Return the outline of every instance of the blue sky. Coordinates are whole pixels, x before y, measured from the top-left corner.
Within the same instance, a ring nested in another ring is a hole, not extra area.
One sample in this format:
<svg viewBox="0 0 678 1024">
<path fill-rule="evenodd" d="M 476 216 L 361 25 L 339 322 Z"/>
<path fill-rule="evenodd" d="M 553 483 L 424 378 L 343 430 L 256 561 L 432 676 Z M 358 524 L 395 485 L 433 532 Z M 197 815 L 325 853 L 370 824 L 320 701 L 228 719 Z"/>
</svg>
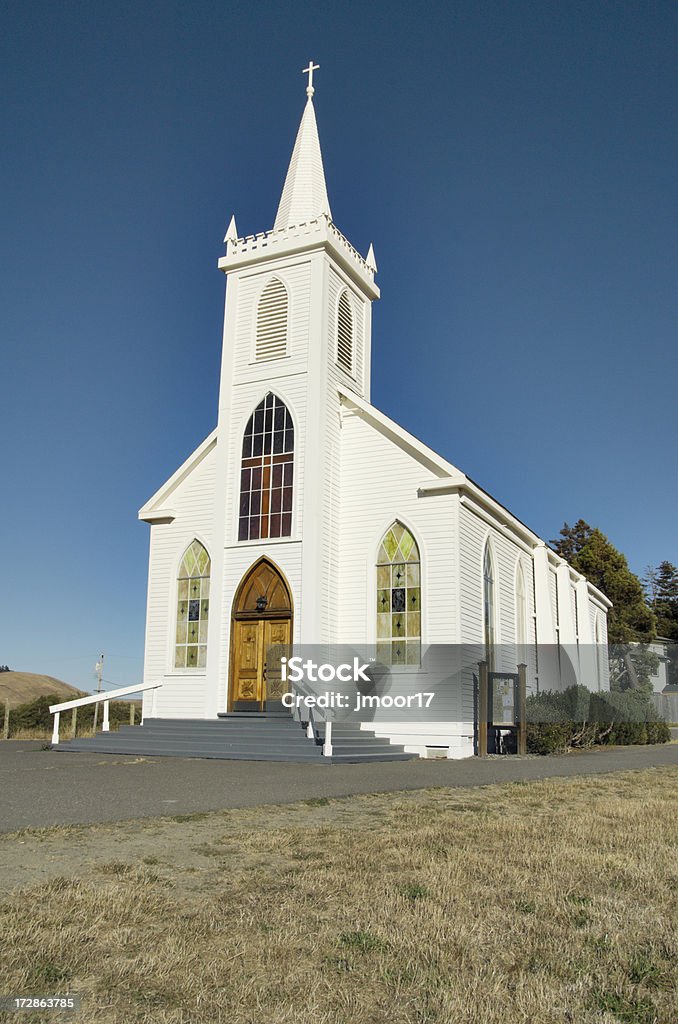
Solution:
<svg viewBox="0 0 678 1024">
<path fill-rule="evenodd" d="M 334 221 L 361 252 L 374 241 L 382 298 L 374 313 L 373 402 L 479 482 L 547 540 L 580 516 L 605 531 L 638 571 L 665 558 L 678 563 L 675 395 L 678 289 L 676 285 L 678 10 L 672 3 L 584 2 L 336 3 L 66 2 L 7 3 L 0 24 L 3 268 L 0 277 L 3 469 L 0 664 L 55 675 L 90 690 L 97 654 L 106 653 L 106 678 L 120 686 L 139 681 L 142 661 L 149 527 L 136 521 L 136 511 L 215 425 L 224 281 L 215 266 L 232 211 L 242 235 L 271 228 L 305 97 L 302 70 L 311 56 L 318 64 L 315 102 Z"/>
</svg>

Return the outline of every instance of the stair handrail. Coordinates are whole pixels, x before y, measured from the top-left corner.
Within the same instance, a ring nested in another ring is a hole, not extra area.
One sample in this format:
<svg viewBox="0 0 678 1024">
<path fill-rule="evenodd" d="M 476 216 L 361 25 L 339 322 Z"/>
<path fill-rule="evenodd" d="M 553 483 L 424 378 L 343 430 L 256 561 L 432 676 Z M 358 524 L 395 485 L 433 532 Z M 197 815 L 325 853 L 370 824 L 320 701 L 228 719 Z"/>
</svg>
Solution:
<svg viewBox="0 0 678 1024">
<path fill-rule="evenodd" d="M 294 721 L 298 721 L 305 732 L 307 738 L 322 746 L 323 756 L 332 756 L 332 723 L 329 719 L 324 721 L 324 734 L 322 744 L 319 744 L 321 736 L 321 731 L 317 723 L 312 706 L 306 706 L 302 715 L 296 700 L 292 709 L 292 717 Z M 307 696 L 312 693 L 311 689 L 297 683 L 291 683 L 291 691 L 296 697 L 296 692 Z"/>
<path fill-rule="evenodd" d="M 290 683 L 290 691 L 295 699 L 291 710 L 293 721 L 298 722 L 308 738 L 315 738 L 310 731 L 310 725 L 309 716 L 310 709 L 304 705 L 304 711 L 302 712 L 296 698 L 297 695 L 307 696 L 311 694 L 311 689 L 299 682 Z"/>
<path fill-rule="evenodd" d="M 52 741 L 52 746 L 59 745 L 59 725 L 61 712 L 86 705 L 104 702 L 103 714 L 102 731 L 109 731 L 109 703 L 111 699 L 115 699 L 126 695 L 158 689 L 162 686 L 162 682 L 140 684 L 108 691 L 56 704 L 49 706 L 49 712 L 54 715 Z M 152 698 L 155 705 L 155 693 Z"/>
</svg>

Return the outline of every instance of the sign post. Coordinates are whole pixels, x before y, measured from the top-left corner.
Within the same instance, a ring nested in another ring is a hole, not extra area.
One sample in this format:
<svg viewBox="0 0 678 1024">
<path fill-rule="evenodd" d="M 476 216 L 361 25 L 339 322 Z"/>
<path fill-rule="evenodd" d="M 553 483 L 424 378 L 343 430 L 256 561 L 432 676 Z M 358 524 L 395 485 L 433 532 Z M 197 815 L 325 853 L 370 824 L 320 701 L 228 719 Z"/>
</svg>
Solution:
<svg viewBox="0 0 678 1024">
<path fill-rule="evenodd" d="M 527 754 L 527 734 L 526 711 L 526 674 L 527 668 L 526 664 L 522 663 L 518 665 L 517 703 L 516 712 L 518 731 L 517 753 L 521 755 Z"/>
<path fill-rule="evenodd" d="M 488 747 L 488 666 L 486 661 L 480 661 L 479 666 L 478 701 L 478 757 L 487 757 Z"/>
</svg>

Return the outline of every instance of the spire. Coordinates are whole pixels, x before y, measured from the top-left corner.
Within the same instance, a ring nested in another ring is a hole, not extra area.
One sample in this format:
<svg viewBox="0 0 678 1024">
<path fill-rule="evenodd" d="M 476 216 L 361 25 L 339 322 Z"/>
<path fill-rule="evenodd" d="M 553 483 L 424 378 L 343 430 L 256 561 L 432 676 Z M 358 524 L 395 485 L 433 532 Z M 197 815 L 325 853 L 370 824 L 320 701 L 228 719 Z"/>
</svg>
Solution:
<svg viewBox="0 0 678 1024">
<path fill-rule="evenodd" d="M 371 242 L 369 248 L 366 258 L 366 265 L 373 273 L 377 273 L 377 267 L 373 245 Z"/>
<path fill-rule="evenodd" d="M 311 221 L 324 214 L 332 218 L 327 193 L 313 102 L 313 71 L 319 67 L 311 61 L 303 73 L 309 74 L 309 83 L 306 90 L 308 98 L 296 139 L 274 226 L 275 230 Z"/>
<path fill-rule="evenodd" d="M 224 243 L 232 242 L 237 241 L 238 237 L 237 229 L 236 225 L 235 216 L 233 214 L 226 233 L 224 239 Z"/>
</svg>

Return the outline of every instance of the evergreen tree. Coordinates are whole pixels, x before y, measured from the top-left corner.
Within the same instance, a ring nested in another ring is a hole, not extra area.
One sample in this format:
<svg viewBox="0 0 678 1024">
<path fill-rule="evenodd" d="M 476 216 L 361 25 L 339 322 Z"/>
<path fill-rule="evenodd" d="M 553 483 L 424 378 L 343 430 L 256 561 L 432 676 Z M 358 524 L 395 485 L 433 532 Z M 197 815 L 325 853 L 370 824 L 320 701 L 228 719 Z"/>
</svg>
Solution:
<svg viewBox="0 0 678 1024">
<path fill-rule="evenodd" d="M 657 634 L 678 643 L 678 570 L 671 562 L 663 561 L 652 573 L 647 585 L 651 592 L 650 604 L 657 618 Z"/>
<path fill-rule="evenodd" d="M 678 569 L 670 562 L 664 561 L 655 569 L 649 568 L 645 579 L 648 601 L 657 619 L 657 635 L 670 641 L 668 656 L 668 680 L 671 685 L 678 685 Z"/>
<path fill-rule="evenodd" d="M 559 539 L 550 541 L 551 546 L 571 565 L 576 568 L 575 559 L 589 540 L 593 532 L 592 528 L 581 518 L 572 528 L 566 521 L 561 529 Z"/>
<path fill-rule="evenodd" d="M 629 568 L 626 557 L 614 547 L 608 539 L 599 529 L 590 527 L 585 521 L 579 520 L 572 528 L 565 522 L 559 539 L 551 542 L 555 550 L 614 603 L 608 614 L 608 639 L 610 644 L 646 643 L 652 640 L 656 634 L 656 621 L 654 613 L 647 605 L 641 581 Z"/>
</svg>

